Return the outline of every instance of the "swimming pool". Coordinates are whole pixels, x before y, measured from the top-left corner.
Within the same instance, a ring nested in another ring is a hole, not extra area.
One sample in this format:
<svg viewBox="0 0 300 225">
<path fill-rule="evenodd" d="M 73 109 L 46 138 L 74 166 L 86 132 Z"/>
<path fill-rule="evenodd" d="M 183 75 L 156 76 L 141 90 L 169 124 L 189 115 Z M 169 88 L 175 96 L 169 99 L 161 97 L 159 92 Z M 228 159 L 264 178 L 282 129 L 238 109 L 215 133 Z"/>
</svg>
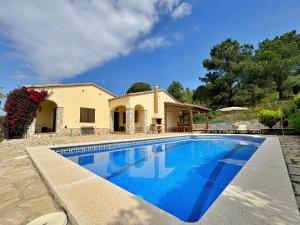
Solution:
<svg viewBox="0 0 300 225">
<path fill-rule="evenodd" d="M 67 158 L 141 198 L 150 203 L 164 210 L 186 222 L 197 222 L 201 217 L 226 187 L 264 140 L 261 138 L 238 136 L 187 136 L 183 137 L 166 138 L 129 142 L 60 148 L 52 149 L 54 150 Z"/>
</svg>

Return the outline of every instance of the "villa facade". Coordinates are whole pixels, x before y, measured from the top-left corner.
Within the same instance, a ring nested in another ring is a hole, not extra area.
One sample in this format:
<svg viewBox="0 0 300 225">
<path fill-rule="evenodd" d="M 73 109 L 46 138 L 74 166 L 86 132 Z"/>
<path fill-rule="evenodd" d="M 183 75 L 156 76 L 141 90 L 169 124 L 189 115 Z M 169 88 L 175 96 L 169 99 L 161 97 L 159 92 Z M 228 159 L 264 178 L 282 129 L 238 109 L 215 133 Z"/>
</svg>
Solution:
<svg viewBox="0 0 300 225">
<path fill-rule="evenodd" d="M 67 135 L 72 134 L 76 135 L 85 134 L 102 134 L 116 132 L 125 132 L 128 134 L 139 133 L 176 131 L 178 129 L 177 124 L 180 119 L 187 115 L 191 118 L 194 113 L 203 113 L 207 116 L 209 109 L 196 105 L 180 103 L 175 99 L 166 91 L 155 86 L 153 90 L 149 91 L 129 94 L 121 96 L 117 96 L 105 89 L 93 83 L 80 83 L 78 84 L 61 84 L 39 85 L 27 86 L 28 89 L 41 90 L 47 90 L 49 95 L 47 99 L 41 103 L 38 109 L 36 117 L 28 130 L 27 135 L 30 136 L 40 133 L 51 133 L 61 135 Z"/>
</svg>

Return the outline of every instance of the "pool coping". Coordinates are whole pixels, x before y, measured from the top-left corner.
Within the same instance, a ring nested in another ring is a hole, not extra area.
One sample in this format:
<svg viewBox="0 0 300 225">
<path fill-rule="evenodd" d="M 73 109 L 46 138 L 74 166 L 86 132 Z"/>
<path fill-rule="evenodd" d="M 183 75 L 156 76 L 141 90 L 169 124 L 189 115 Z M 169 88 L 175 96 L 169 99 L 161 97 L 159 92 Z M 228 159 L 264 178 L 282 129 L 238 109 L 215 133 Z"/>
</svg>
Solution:
<svg viewBox="0 0 300 225">
<path fill-rule="evenodd" d="M 227 134 L 177 134 L 179 135 L 162 136 L 147 138 L 138 138 L 82 143 L 33 147 L 26 148 L 26 150 L 57 203 L 67 212 L 69 220 L 75 225 L 91 224 L 100 225 L 183 225 L 191 224 L 200 225 L 222 225 L 259 224 L 299 224 L 300 216 L 284 159 L 278 137 L 268 137 L 257 135 L 244 135 L 240 134 L 236 136 L 249 136 L 266 138 L 256 152 L 220 195 L 200 220 L 194 223 L 183 222 L 174 216 L 158 208 L 76 164 L 53 151 L 49 148 L 112 143 L 187 136 L 227 136 Z"/>
</svg>

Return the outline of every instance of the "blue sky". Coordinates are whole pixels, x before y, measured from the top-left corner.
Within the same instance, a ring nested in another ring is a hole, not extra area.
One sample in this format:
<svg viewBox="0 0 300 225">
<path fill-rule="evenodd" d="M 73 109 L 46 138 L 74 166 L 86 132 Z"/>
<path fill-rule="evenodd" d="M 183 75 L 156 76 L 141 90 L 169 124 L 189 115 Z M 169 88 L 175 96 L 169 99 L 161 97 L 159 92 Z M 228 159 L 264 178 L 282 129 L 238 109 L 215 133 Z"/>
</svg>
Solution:
<svg viewBox="0 0 300 225">
<path fill-rule="evenodd" d="M 176 0 L 150 0 L 143 4 L 139 1 L 123 1 L 126 5 L 120 3 L 116 9 L 106 0 L 83 4 L 76 0 L 72 2 L 55 0 L 41 4 L 36 1 L 25 0 L 17 4 L 15 0 L 8 1 L 0 0 L 0 29 L 0 84 L 6 93 L 10 90 L 24 84 L 53 83 L 94 82 L 117 94 L 123 94 L 132 83 L 142 81 L 157 85 L 166 89 L 172 80 L 179 80 L 185 87 L 196 88 L 200 83 L 198 78 L 206 73 L 201 64 L 202 60 L 209 57 L 209 52 L 212 46 L 227 38 L 233 38 L 243 43 L 247 42 L 257 45 L 259 41 L 276 36 L 295 29 L 300 31 L 300 0 L 253 0 L 249 1 L 237 0 L 188 0 L 184 1 Z"/>
</svg>

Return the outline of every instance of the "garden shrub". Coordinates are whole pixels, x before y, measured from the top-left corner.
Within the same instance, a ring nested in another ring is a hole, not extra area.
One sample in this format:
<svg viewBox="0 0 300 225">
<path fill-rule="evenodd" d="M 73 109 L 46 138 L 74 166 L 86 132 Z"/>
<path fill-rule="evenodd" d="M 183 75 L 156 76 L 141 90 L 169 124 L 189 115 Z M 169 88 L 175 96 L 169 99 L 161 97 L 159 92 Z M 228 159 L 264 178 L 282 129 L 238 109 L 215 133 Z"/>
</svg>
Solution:
<svg viewBox="0 0 300 225">
<path fill-rule="evenodd" d="M 270 128 L 272 128 L 283 116 L 283 114 L 281 110 L 276 110 L 262 109 L 258 114 L 258 118 L 260 123 Z"/>
<path fill-rule="evenodd" d="M 280 107 L 283 113 L 285 119 L 286 118 L 287 118 L 295 112 L 295 105 L 293 101 L 285 101 L 281 103 Z"/>
<path fill-rule="evenodd" d="M 298 113 L 295 113 L 289 117 L 289 121 L 290 121 L 294 130 L 299 134 L 300 134 L 300 112 L 296 112 Z"/>
<path fill-rule="evenodd" d="M 299 94 L 295 96 L 294 99 L 294 103 L 297 109 L 300 109 L 300 94 Z"/>
<path fill-rule="evenodd" d="M 4 107 L 4 111 L 6 112 L 6 116 L 3 122 L 4 134 L 5 138 L 8 139 L 16 137 L 23 137 L 36 115 L 36 112 L 40 103 L 45 100 L 48 95 L 46 91 L 42 91 L 28 90 L 24 87 L 13 90 L 9 93 Z"/>
</svg>

